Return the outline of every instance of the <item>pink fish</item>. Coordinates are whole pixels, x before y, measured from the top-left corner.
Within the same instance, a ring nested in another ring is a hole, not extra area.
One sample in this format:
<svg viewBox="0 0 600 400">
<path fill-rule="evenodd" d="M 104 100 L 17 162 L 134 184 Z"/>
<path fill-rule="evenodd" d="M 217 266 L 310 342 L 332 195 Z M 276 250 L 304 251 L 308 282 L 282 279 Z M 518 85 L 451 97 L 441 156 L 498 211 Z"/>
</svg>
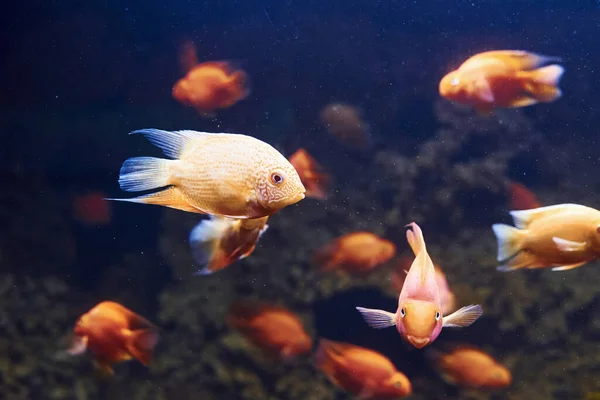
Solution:
<svg viewBox="0 0 600 400">
<path fill-rule="evenodd" d="M 395 325 L 400 335 L 416 348 L 422 348 L 436 340 L 443 327 L 465 327 L 469 326 L 482 315 L 482 309 L 480 305 L 471 305 L 464 307 L 445 317 L 442 314 L 442 304 L 433 263 L 427 252 L 423 235 L 419 226 L 414 222 L 408 225 L 413 229 L 407 231 L 407 239 L 416 257 L 412 264 L 405 280 L 399 296 L 398 308 L 395 314 L 381 310 L 356 307 L 370 327 L 377 329 L 387 328 Z"/>
</svg>

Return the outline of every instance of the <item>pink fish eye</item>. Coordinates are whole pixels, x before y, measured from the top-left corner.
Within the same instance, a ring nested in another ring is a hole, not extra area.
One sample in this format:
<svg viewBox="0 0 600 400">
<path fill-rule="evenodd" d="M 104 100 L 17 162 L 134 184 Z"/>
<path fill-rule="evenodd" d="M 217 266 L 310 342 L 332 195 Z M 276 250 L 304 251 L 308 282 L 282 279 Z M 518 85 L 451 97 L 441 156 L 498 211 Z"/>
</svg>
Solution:
<svg viewBox="0 0 600 400">
<path fill-rule="evenodd" d="M 284 181 L 284 177 L 283 174 L 275 172 L 271 174 L 270 179 L 272 183 L 276 185 L 280 185 Z"/>
<path fill-rule="evenodd" d="M 441 316 L 439 311 L 437 311 L 435 316 L 435 320 L 438 321 L 439 321 L 440 317 Z"/>
<path fill-rule="evenodd" d="M 401 308 L 400 313 L 402 318 L 404 318 L 406 316 L 406 312 L 404 308 Z"/>
<path fill-rule="evenodd" d="M 403 388 L 402 387 L 402 385 L 400 381 L 397 381 L 393 383 L 394 388 L 399 389 Z"/>
</svg>

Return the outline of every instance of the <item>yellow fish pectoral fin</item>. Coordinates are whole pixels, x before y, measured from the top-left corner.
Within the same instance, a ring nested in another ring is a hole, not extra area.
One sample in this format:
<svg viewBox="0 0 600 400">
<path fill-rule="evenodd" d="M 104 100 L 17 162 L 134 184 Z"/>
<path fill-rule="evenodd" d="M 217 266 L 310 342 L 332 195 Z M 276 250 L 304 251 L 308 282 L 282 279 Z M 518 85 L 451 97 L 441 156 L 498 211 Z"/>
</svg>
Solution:
<svg viewBox="0 0 600 400">
<path fill-rule="evenodd" d="M 570 265 L 566 265 L 552 268 L 551 270 L 554 271 L 565 271 L 573 269 L 581 266 L 587 263 L 587 261 L 583 261 L 585 262 L 582 262 Z"/>
<path fill-rule="evenodd" d="M 528 96 L 523 96 L 517 98 L 511 102 L 510 101 L 509 107 L 515 108 L 519 108 L 528 106 L 536 104 L 540 101 L 532 97 Z"/>
<path fill-rule="evenodd" d="M 565 252 L 572 252 L 583 251 L 587 248 L 587 243 L 583 242 L 579 242 L 571 241 L 557 237 L 553 237 L 552 239 L 556 245 L 559 250 Z"/>
</svg>

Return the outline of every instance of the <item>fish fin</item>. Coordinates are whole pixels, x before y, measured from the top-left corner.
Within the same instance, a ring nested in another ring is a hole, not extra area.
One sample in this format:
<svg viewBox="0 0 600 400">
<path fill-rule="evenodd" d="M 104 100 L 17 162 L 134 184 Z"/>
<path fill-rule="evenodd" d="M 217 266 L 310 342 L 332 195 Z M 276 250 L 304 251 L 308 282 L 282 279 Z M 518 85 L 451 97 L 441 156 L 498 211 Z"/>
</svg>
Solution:
<svg viewBox="0 0 600 400">
<path fill-rule="evenodd" d="M 71 346 L 65 350 L 61 350 L 55 353 L 54 359 L 58 360 L 62 360 L 68 357 L 73 356 L 77 356 L 82 354 L 86 352 L 87 348 L 87 344 L 88 338 L 84 337 L 74 336 L 71 341 Z"/>
<path fill-rule="evenodd" d="M 453 313 L 443 318 L 443 327 L 467 327 L 474 323 L 483 313 L 483 308 L 479 305 L 470 305 L 461 308 Z"/>
<path fill-rule="evenodd" d="M 135 331 L 125 330 L 129 333 L 126 334 L 127 341 L 126 346 L 129 353 L 135 358 L 140 361 L 143 365 L 147 366 L 151 363 L 153 349 L 159 340 L 159 334 L 157 330 L 153 329 L 144 329 Z"/>
<path fill-rule="evenodd" d="M 508 260 L 504 260 L 504 264 L 497 267 L 496 269 L 501 272 L 508 272 L 520 269 L 533 269 L 543 267 L 544 265 L 539 263 L 536 257 L 532 254 L 526 251 L 522 251 L 513 257 Z"/>
<path fill-rule="evenodd" d="M 525 107 L 539 103 L 540 102 L 536 99 L 532 97 L 528 96 L 523 96 L 515 99 L 508 104 L 509 107 L 516 108 Z"/>
<path fill-rule="evenodd" d="M 128 199 L 124 198 L 107 198 L 104 200 L 137 203 L 144 204 L 159 205 L 183 211 L 202 214 L 205 214 L 205 212 L 189 204 L 179 189 L 175 187 L 169 187 L 161 191 Z"/>
<path fill-rule="evenodd" d="M 200 63 L 197 56 L 197 50 L 195 45 L 193 41 L 189 39 L 185 39 L 180 43 L 178 51 L 179 61 L 181 68 L 183 73 L 186 73 Z"/>
<path fill-rule="evenodd" d="M 151 157 L 135 157 L 125 160 L 120 170 L 119 183 L 121 189 L 125 191 L 132 192 L 151 190 L 171 185 L 170 184 L 170 164 L 174 161 Z"/>
<path fill-rule="evenodd" d="M 407 240 L 415 256 L 416 256 L 422 251 L 426 251 L 425 243 L 422 231 L 418 225 L 414 222 L 406 225 L 405 227 L 409 227 L 412 229 L 407 230 L 406 234 Z"/>
<path fill-rule="evenodd" d="M 320 370 L 337 386 L 342 387 L 342 382 L 336 377 L 336 365 L 339 361 L 339 356 L 335 356 L 332 354 L 332 348 L 337 343 L 326 339 L 320 339 L 318 347 L 313 356 L 313 363 L 316 368 Z"/>
<path fill-rule="evenodd" d="M 210 219 L 203 220 L 194 227 L 190 233 L 189 237 L 189 241 L 191 248 L 192 255 L 196 263 L 206 267 L 197 273 L 204 276 L 212 273 L 227 266 L 216 262 L 215 256 L 217 255 L 220 241 L 234 226 L 236 220 L 220 217 L 210 216 Z"/>
<path fill-rule="evenodd" d="M 511 226 L 504 224 L 493 224 L 492 228 L 497 240 L 498 252 L 496 261 L 503 262 L 513 257 L 521 251 L 523 231 Z"/>
<path fill-rule="evenodd" d="M 565 204 L 561 204 L 543 207 L 527 210 L 514 210 L 509 212 L 513 219 L 515 226 L 521 229 L 525 229 L 535 220 L 554 213 L 564 212 L 570 209 L 580 211 L 590 210 L 590 207 L 575 204 L 567 203 Z"/>
<path fill-rule="evenodd" d="M 151 128 L 132 131 L 130 134 L 142 134 L 154 145 L 162 149 L 163 153 L 168 157 L 175 159 L 180 158 L 181 154 L 190 140 L 196 139 L 211 134 L 204 132 L 199 132 L 191 130 L 167 131 L 158 129 Z"/>
<path fill-rule="evenodd" d="M 555 267 L 550 270 L 554 271 L 565 271 L 580 267 L 584 265 L 588 262 L 586 261 L 583 262 L 577 263 L 569 265 L 559 266 Z"/>
<path fill-rule="evenodd" d="M 364 400 L 372 398 L 375 393 L 374 388 L 378 385 L 374 384 L 373 384 L 372 380 L 366 380 L 363 387 L 359 392 L 358 397 L 359 399 Z"/>
<path fill-rule="evenodd" d="M 355 307 L 361 314 L 366 323 L 373 329 L 384 329 L 396 325 L 396 314 L 376 309 L 371 309 L 360 307 Z"/>
<path fill-rule="evenodd" d="M 572 252 L 583 251 L 587 248 L 587 243 L 583 242 L 570 241 L 568 240 L 557 237 L 553 237 L 552 239 L 556 245 L 559 250 L 565 252 Z"/>
<path fill-rule="evenodd" d="M 473 81 L 476 89 L 477 97 L 481 102 L 486 103 L 491 105 L 495 100 L 495 98 L 489 82 L 485 76 L 481 75 Z"/>
<path fill-rule="evenodd" d="M 521 72 L 519 75 L 523 77 L 525 81 L 524 89 L 529 93 L 537 100 L 541 102 L 551 102 L 558 99 L 562 96 L 562 92 L 558 85 L 562 76 L 563 76 L 565 69 L 559 65 L 550 65 L 548 66 L 531 71 Z"/>
<path fill-rule="evenodd" d="M 313 262 L 318 265 L 321 272 L 332 271 L 340 262 L 338 255 L 339 251 L 339 245 L 338 241 L 334 241 L 317 250 L 313 256 Z"/>
<path fill-rule="evenodd" d="M 237 70 L 230 74 L 230 82 L 235 85 L 237 93 L 236 94 L 236 98 L 238 101 L 243 99 L 247 97 L 250 93 L 250 80 L 247 74 L 241 69 L 237 69 Z"/>
<path fill-rule="evenodd" d="M 527 70 L 540 67 L 542 65 L 552 62 L 560 62 L 562 58 L 553 56 L 548 56 L 530 52 L 521 50 L 495 50 L 481 53 L 472 58 L 487 57 L 493 57 L 507 60 L 517 68 L 523 70 Z"/>
</svg>

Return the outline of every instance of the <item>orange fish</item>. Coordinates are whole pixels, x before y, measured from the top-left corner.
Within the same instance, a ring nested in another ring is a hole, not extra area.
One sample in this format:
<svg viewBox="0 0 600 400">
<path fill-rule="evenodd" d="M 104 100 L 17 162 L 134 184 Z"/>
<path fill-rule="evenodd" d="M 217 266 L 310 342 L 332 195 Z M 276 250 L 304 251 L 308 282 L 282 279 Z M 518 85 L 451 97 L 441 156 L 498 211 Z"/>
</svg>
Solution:
<svg viewBox="0 0 600 400">
<path fill-rule="evenodd" d="M 335 136 L 340 142 L 349 147 L 355 149 L 361 149 L 370 148 L 372 141 L 368 124 L 363 121 L 360 111 L 354 107 L 347 104 L 339 103 L 333 103 L 324 107 L 320 114 L 321 120 L 329 132 Z"/>
<path fill-rule="evenodd" d="M 442 313 L 445 315 L 450 313 L 456 309 L 456 297 L 450 288 L 445 275 L 438 265 L 434 265 L 435 271 L 435 276 L 440 294 Z M 392 284 L 396 290 L 401 291 L 408 271 L 414 259 L 407 257 L 402 257 L 398 266 L 392 276 Z"/>
<path fill-rule="evenodd" d="M 395 326 L 402 337 L 416 348 L 421 348 L 435 341 L 444 327 L 468 327 L 482 315 L 482 309 L 480 305 L 472 305 L 464 307 L 447 316 L 443 315 L 440 292 L 437 283 L 433 263 L 427 252 L 423 235 L 419 226 L 414 222 L 408 225 L 413 229 L 407 231 L 407 239 L 416 257 L 409 270 L 399 296 L 397 312 L 393 313 L 381 310 L 356 307 L 370 327 L 380 329 Z"/>
<path fill-rule="evenodd" d="M 351 344 L 321 339 L 315 354 L 315 366 L 323 372 L 335 385 L 344 390 L 358 396 L 362 399 L 388 399 L 409 396 L 412 391 L 411 383 L 403 373 L 399 372 L 388 358 L 378 352 Z"/>
<path fill-rule="evenodd" d="M 561 97 L 561 90 L 557 87 L 564 72 L 564 67 L 555 64 L 545 66 L 543 65 L 560 60 L 555 57 L 550 57 L 524 51 L 506 50 L 504 51 L 491 51 L 480 53 L 468 59 L 456 70 L 449 73 L 441 79 L 439 86 L 439 92 L 441 96 L 450 100 L 473 107 L 481 113 L 489 113 L 496 108 L 506 108 L 523 107 L 535 104 L 539 102 L 552 102 Z"/>
<path fill-rule="evenodd" d="M 224 61 L 214 61 L 198 63 L 194 46 L 188 43 L 183 46 L 181 59 L 181 63 L 184 68 L 189 68 L 186 75 L 173 85 L 172 96 L 182 104 L 194 107 L 204 117 L 212 118 L 216 115 L 214 110 L 228 108 L 247 97 L 249 93 L 249 80 L 244 70 L 235 68 L 231 63 Z"/>
<path fill-rule="evenodd" d="M 308 353 L 312 347 L 312 340 L 306 332 L 300 319 L 293 313 L 285 308 L 252 300 L 235 301 L 230 308 L 227 319 L 228 323 L 242 334 L 255 345 L 271 356 L 281 358 L 289 358 Z"/>
<path fill-rule="evenodd" d="M 600 211 L 593 208 L 575 204 L 560 204 L 528 210 L 509 211 L 517 228 L 503 224 L 494 224 L 492 228 L 496 237 L 498 246 L 498 255 L 497 260 L 503 264 L 497 268 L 501 271 L 510 271 L 523 268 L 532 269 L 551 267 L 553 271 L 561 271 L 573 269 L 583 265 L 600 257 Z"/>
<path fill-rule="evenodd" d="M 542 207 L 535 195 L 528 189 L 524 186 L 516 182 L 510 182 L 511 208 L 513 210 L 525 210 L 537 208 Z"/>
<path fill-rule="evenodd" d="M 486 353 L 473 347 L 463 346 L 455 349 L 448 353 L 432 352 L 427 355 L 433 360 L 434 365 L 441 375 L 444 380 L 450 384 L 475 389 L 489 390 L 505 388 L 511 384 L 512 378 L 510 371 Z"/>
<path fill-rule="evenodd" d="M 314 158 L 310 156 L 308 152 L 305 149 L 301 148 L 294 153 L 288 159 L 298 173 L 302 182 L 306 189 L 306 196 L 309 197 L 321 200 L 325 200 L 327 197 L 327 188 L 329 181 L 329 176 L 322 172 L 322 168 Z"/>
<path fill-rule="evenodd" d="M 76 220 L 87 225 L 105 225 L 110 223 L 112 215 L 111 208 L 109 202 L 105 198 L 105 194 L 94 192 L 88 194 L 75 197 L 73 201 L 73 215 Z"/>
<path fill-rule="evenodd" d="M 97 305 L 88 312 L 79 318 L 74 329 L 75 338 L 71 348 L 67 350 L 68 354 L 77 355 L 89 350 L 93 353 L 97 364 L 103 371 L 113 375 L 111 365 L 116 363 L 134 358 L 146 366 L 150 364 L 153 350 L 159 338 L 158 330 L 154 325 L 125 307 L 117 303 L 105 300 Z"/>
<path fill-rule="evenodd" d="M 355 274 L 361 274 L 369 272 L 375 267 L 390 260 L 396 254 L 396 248 L 393 243 L 374 234 L 369 232 L 355 232 L 339 237 L 328 244 L 314 254 L 314 260 L 324 272 L 339 268 L 347 272 Z"/>
</svg>

